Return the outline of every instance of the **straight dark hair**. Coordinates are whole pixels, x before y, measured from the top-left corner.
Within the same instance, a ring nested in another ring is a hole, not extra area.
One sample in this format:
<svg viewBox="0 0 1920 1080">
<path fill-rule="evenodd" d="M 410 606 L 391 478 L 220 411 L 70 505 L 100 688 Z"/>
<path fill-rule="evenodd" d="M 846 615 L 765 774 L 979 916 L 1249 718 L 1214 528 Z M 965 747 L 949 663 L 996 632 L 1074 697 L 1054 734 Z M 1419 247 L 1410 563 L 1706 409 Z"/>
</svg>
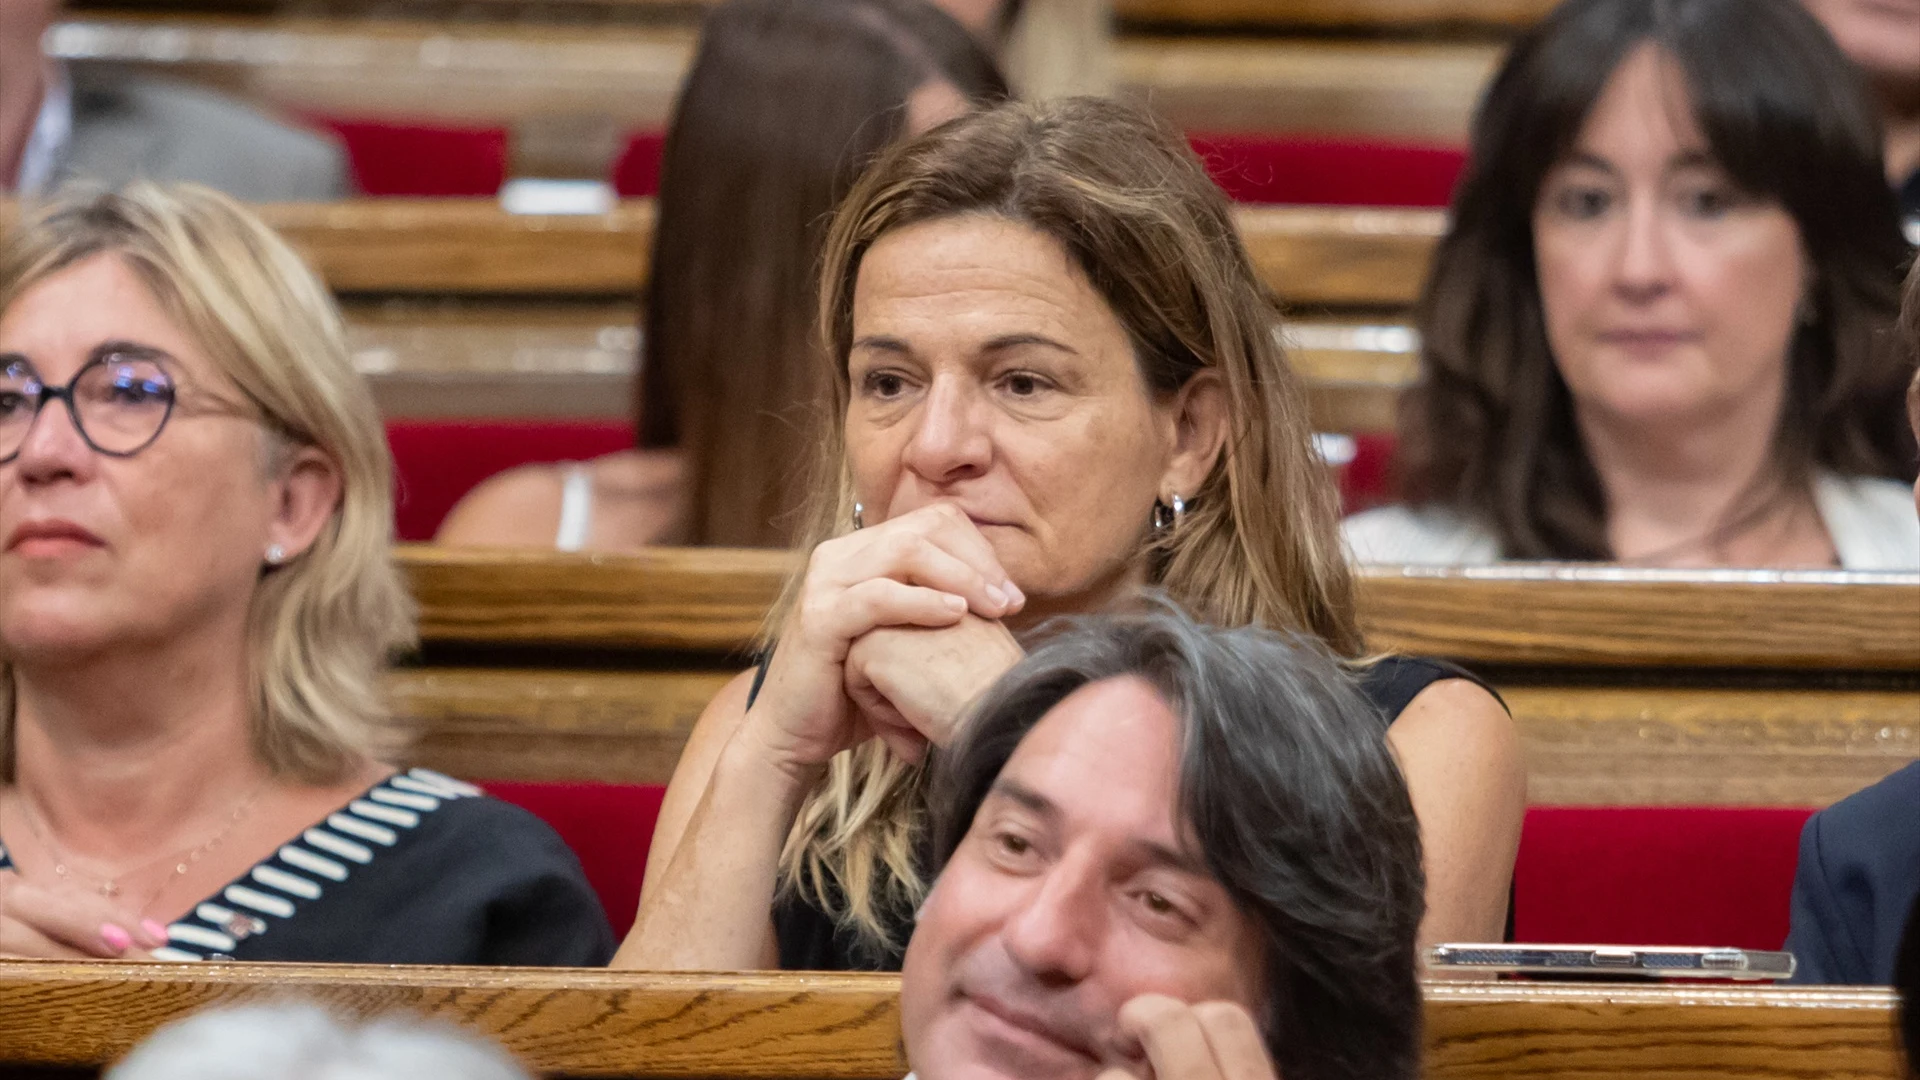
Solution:
<svg viewBox="0 0 1920 1080">
<path fill-rule="evenodd" d="M 1790 483 L 1809 483 L 1816 467 L 1849 475 L 1911 477 L 1914 457 L 1900 404 L 1910 367 L 1892 337 L 1901 269 L 1908 257 L 1894 197 L 1885 184 L 1879 124 L 1858 73 L 1798 0 L 1568 0 L 1517 43 L 1487 91 L 1474 123 L 1469 163 L 1454 197 L 1451 229 L 1438 248 L 1416 315 L 1424 351 L 1424 379 L 1402 402 L 1401 484 L 1409 502 L 1448 506 L 1492 528 L 1508 558 L 1610 559 L 1602 486 L 1581 441 L 1570 394 L 1550 354 L 1536 274 L 1532 215 L 1545 175 L 1571 151 L 1590 110 L 1616 68 L 1637 46 L 1650 42 L 1678 63 L 1713 158 L 1745 192 L 1780 203 L 1794 217 L 1816 275 L 1811 316 L 1790 342 L 1788 386 L 1776 436 L 1777 469 Z"/>
<path fill-rule="evenodd" d="M 686 510 L 672 540 L 684 544 L 787 547 L 805 490 L 794 470 L 812 457 L 806 444 L 812 409 L 825 389 L 813 351 L 814 274 L 827 220 L 869 159 L 902 136 L 910 94 L 932 78 L 949 82 L 974 105 L 1004 100 L 1008 88 L 993 62 L 959 23 L 922 0 L 727 0 L 705 17 L 700 45 L 666 135 L 635 413 L 639 446 L 679 449 L 686 455 Z"/>
<path fill-rule="evenodd" d="M 1162 601 L 1144 613 L 1061 621 L 1041 631 L 1052 636 L 984 695 L 954 744 L 935 758 L 931 804 L 935 866 L 945 866 L 967 833 L 981 802 L 1022 739 L 1054 707 L 1084 685 L 1132 675 L 1150 683 L 1182 721 L 1178 804 L 1213 875 L 1264 931 L 1267 998 L 1263 1029 L 1280 1074 L 1290 1080 L 1398 1080 L 1419 1075 L 1422 998 L 1416 980 L 1415 935 L 1425 907 L 1419 827 L 1402 777 L 1385 743 L 1386 721 L 1366 700 L 1338 661 L 1318 642 L 1257 627 L 1207 627 Z"/>
</svg>

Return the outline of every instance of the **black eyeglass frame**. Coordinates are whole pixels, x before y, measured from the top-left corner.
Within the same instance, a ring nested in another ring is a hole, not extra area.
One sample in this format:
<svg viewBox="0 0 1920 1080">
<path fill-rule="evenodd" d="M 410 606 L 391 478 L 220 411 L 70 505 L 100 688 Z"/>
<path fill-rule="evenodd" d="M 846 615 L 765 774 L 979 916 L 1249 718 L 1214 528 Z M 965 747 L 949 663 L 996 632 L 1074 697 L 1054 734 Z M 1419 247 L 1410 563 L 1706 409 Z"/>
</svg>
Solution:
<svg viewBox="0 0 1920 1080">
<path fill-rule="evenodd" d="M 23 432 L 19 446 L 0 458 L 0 466 L 12 463 L 22 452 L 34 426 L 50 400 L 63 401 L 75 431 L 92 451 L 109 457 L 131 458 L 152 445 L 166 428 L 176 405 L 178 388 L 173 376 L 156 355 L 132 353 L 124 349 L 98 354 L 86 362 L 66 383 L 56 386 L 47 384 L 29 359 L 23 356 L 1 357 L 0 371 L 9 371 L 23 366 L 39 387 L 33 415 Z M 137 446 L 125 451 L 108 449 L 99 445 L 87 431 L 73 396 L 74 387 L 94 368 L 103 368 L 131 358 L 154 364 L 166 377 L 165 410 L 151 435 Z"/>
</svg>

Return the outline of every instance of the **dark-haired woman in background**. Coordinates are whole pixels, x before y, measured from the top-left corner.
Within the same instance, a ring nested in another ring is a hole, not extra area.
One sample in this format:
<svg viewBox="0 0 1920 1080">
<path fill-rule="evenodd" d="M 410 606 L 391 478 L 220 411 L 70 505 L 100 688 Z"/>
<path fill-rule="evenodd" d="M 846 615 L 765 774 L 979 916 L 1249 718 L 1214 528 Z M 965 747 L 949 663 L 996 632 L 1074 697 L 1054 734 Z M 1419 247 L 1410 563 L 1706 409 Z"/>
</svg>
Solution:
<svg viewBox="0 0 1920 1080">
<path fill-rule="evenodd" d="M 1410 503 L 1349 518 L 1345 533 L 1361 561 L 1483 563 L 1504 559 L 1612 560 L 1650 566 L 1834 566 L 1867 570 L 1920 566 L 1920 535 L 1904 485 L 1916 461 L 1901 403 L 1911 366 L 1892 339 L 1901 270 L 1909 255 L 1881 166 L 1880 134 L 1857 75 L 1812 17 L 1793 0 L 1571 0 L 1519 43 L 1490 88 L 1475 124 L 1471 160 L 1418 312 L 1426 370 L 1403 408 L 1403 484 Z"/>
<path fill-rule="evenodd" d="M 956 20 L 921 0 L 730 0 L 710 12 L 665 144 L 638 391 L 638 447 L 589 462 L 521 467 L 486 481 L 456 507 L 439 533 L 440 543 L 624 550 L 654 543 L 775 547 L 789 544 L 804 483 L 794 467 L 813 455 L 804 444 L 808 408 L 824 390 L 824 367 L 812 357 L 812 279 L 826 220 L 869 158 L 899 138 L 1006 95 L 1005 82 L 978 43 Z"/>
</svg>

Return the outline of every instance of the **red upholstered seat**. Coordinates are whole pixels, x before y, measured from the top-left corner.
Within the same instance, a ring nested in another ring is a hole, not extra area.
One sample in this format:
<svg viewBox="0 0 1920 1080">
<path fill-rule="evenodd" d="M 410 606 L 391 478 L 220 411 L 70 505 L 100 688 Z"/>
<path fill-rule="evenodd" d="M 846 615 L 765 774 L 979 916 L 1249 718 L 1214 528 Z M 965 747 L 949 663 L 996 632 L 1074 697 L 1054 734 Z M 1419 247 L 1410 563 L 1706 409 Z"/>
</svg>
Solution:
<svg viewBox="0 0 1920 1080">
<path fill-rule="evenodd" d="M 1207 164 L 1209 172 L 1226 193 L 1236 202 L 1403 207 L 1445 207 L 1465 162 L 1465 151 L 1449 147 L 1316 138 L 1283 138 L 1202 134 L 1190 136 L 1190 142 Z"/>
<path fill-rule="evenodd" d="M 1393 502 L 1395 497 L 1392 463 L 1396 442 L 1394 435 L 1381 433 L 1354 434 L 1355 455 L 1339 472 L 1339 485 L 1343 514 L 1351 514 Z"/>
<path fill-rule="evenodd" d="M 585 460 L 633 446 L 632 428 L 625 422 L 419 421 L 389 421 L 386 430 L 396 469 L 396 532 L 401 541 L 430 541 L 444 518 L 461 497 L 487 477 L 519 465 L 540 462 Z"/>
<path fill-rule="evenodd" d="M 1811 809 L 1691 807 L 1534 807 L 1527 812 L 1515 880 L 1515 928 L 1517 940 L 1529 942 L 1720 946 L 1778 950 L 1786 938 L 1799 835 Z"/>
<path fill-rule="evenodd" d="M 617 939 L 625 936 L 634 920 L 645 870 L 645 861 L 665 790 L 664 786 L 575 783 L 485 782 L 482 786 L 495 797 L 528 810 L 551 826 L 574 851 L 607 913 Z"/>
<path fill-rule="evenodd" d="M 616 192 L 622 198 L 654 197 L 659 194 L 662 156 L 665 136 L 660 131 L 633 134 L 614 165 L 612 181 Z"/>
<path fill-rule="evenodd" d="M 310 116 L 311 122 L 336 134 L 345 145 L 356 185 L 362 194 L 376 196 L 443 197 L 491 197 L 497 193 L 506 179 L 508 156 L 507 131 L 497 128 L 456 128 Z"/>
</svg>

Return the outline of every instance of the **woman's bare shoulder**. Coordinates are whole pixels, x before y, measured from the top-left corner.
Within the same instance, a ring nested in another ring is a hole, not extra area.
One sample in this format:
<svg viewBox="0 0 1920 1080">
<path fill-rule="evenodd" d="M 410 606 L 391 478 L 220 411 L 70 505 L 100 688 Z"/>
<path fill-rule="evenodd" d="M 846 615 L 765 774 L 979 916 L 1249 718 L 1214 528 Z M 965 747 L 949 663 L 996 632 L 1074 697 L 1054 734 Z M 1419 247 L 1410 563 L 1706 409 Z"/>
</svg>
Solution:
<svg viewBox="0 0 1920 1080">
<path fill-rule="evenodd" d="M 447 515 L 436 534 L 435 543 L 463 546 L 553 547 L 558 528 L 564 483 L 564 465 L 544 463 L 519 466 L 487 478 L 466 494 Z"/>
</svg>

